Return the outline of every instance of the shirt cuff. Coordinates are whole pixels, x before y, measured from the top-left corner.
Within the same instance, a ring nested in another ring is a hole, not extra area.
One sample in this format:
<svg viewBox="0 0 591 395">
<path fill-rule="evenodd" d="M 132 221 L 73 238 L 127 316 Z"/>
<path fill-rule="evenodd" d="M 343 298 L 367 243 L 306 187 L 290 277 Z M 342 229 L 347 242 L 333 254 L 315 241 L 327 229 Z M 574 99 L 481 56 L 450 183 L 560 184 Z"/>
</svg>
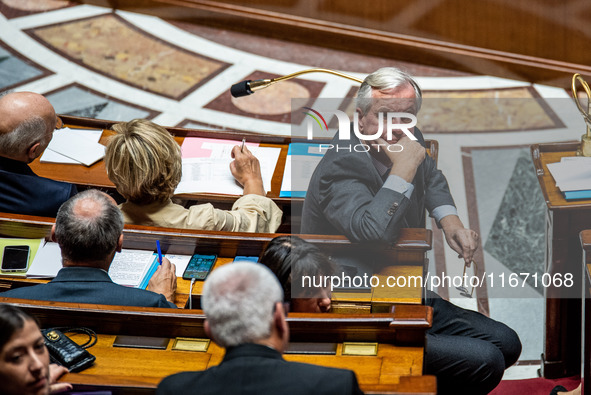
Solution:
<svg viewBox="0 0 591 395">
<path fill-rule="evenodd" d="M 402 194 L 409 199 L 411 196 L 414 189 L 414 185 L 408 182 L 400 177 L 396 175 L 390 175 L 386 180 L 383 185 L 384 188 L 387 188 Z"/>
<path fill-rule="evenodd" d="M 443 206 L 439 206 L 432 210 L 431 215 L 436 221 L 439 224 L 441 220 L 442 219 L 447 216 L 452 215 L 458 215 L 456 207 L 452 205 L 441 205 Z"/>
</svg>

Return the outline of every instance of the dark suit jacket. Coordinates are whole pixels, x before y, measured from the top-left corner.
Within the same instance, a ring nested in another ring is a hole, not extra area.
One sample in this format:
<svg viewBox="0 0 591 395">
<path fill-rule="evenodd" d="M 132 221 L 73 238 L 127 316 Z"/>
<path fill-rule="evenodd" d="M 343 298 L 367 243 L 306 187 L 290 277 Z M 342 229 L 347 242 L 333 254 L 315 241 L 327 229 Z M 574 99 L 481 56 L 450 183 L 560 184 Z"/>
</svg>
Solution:
<svg viewBox="0 0 591 395">
<path fill-rule="evenodd" d="M 359 388 L 356 377 L 352 371 L 285 361 L 279 352 L 266 346 L 254 344 L 246 344 L 227 349 L 225 357 L 220 365 L 198 372 L 186 372 L 173 375 L 166 378 L 160 383 L 156 391 L 156 395 L 181 395 L 186 394 L 215 395 L 280 395 L 336 395 L 363 394 Z"/>
<path fill-rule="evenodd" d="M 328 150 L 316 168 L 309 184 L 302 213 L 302 233 L 346 235 L 351 241 L 382 241 L 395 242 L 402 227 L 424 227 L 425 208 L 430 211 L 439 206 L 446 205 L 454 205 L 446 179 L 436 165 L 433 159 L 427 156 L 417 170 L 413 183 L 414 189 L 410 199 L 398 192 L 382 187 L 387 176 L 382 177 L 378 172 L 369 154 L 365 152 L 356 152 L 352 148 L 350 153 L 348 148 L 362 143 L 354 136 L 349 141 L 340 141 L 337 134 L 330 143 L 340 148 Z M 422 134 L 415 128 L 415 135 L 423 146 L 424 142 Z"/>
<path fill-rule="evenodd" d="M 59 208 L 62 204 L 77 193 L 77 189 L 74 185 L 37 176 L 25 163 L 6 158 L 0 157 L 0 212 L 4 212 L 52 217 L 55 217 Z"/>
<path fill-rule="evenodd" d="M 77 267 L 67 267 L 60 270 L 55 278 L 50 283 L 14 289 L 0 294 L 5 297 L 65 302 L 85 303 L 115 305 L 147 307 L 158 307 L 177 308 L 174 304 L 167 301 L 163 295 L 146 290 L 122 286 L 114 283 L 105 271 L 97 268 Z"/>
</svg>

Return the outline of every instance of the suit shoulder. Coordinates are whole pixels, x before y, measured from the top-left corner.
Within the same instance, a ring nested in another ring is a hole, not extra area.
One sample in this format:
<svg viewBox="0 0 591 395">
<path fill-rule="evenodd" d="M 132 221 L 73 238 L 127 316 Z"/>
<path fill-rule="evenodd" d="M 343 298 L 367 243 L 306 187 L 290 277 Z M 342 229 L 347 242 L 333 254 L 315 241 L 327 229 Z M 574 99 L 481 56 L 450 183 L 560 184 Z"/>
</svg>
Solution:
<svg viewBox="0 0 591 395">
<path fill-rule="evenodd" d="M 361 393 L 358 384 L 356 376 L 354 372 L 350 370 L 306 364 L 304 363 L 290 362 L 290 376 L 300 377 L 305 378 L 306 385 L 310 388 L 314 388 L 317 394 L 356 394 Z"/>
<path fill-rule="evenodd" d="M 202 376 L 202 372 L 182 372 L 167 377 L 163 379 L 160 383 L 157 388 L 156 395 L 165 395 L 169 394 L 174 395 L 178 395 L 184 393 L 189 389 L 194 388 L 196 384 Z"/>
<path fill-rule="evenodd" d="M 339 381 L 349 378 L 350 379 L 354 376 L 354 372 L 350 370 L 316 365 L 309 364 L 305 363 L 293 362 L 288 362 L 290 370 L 292 369 L 299 371 L 299 373 L 305 374 L 307 378 L 314 379 L 319 379 L 323 380 L 332 379 Z"/>
</svg>

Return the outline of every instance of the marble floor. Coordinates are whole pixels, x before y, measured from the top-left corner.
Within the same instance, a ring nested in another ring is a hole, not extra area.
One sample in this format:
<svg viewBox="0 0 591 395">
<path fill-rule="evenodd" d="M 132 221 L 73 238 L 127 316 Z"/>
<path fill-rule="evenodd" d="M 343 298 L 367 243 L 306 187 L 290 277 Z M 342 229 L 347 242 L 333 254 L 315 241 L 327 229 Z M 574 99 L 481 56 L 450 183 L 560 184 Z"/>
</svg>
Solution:
<svg viewBox="0 0 591 395">
<path fill-rule="evenodd" d="M 166 126 L 181 126 L 222 130 L 252 131 L 287 136 L 291 133 L 291 98 L 344 98 L 354 96 L 355 82 L 323 74 L 313 74 L 271 87 L 247 98 L 235 99 L 229 95 L 229 86 L 239 81 L 287 74 L 312 67 L 334 68 L 360 78 L 382 66 L 393 65 L 404 68 L 414 75 L 424 91 L 425 101 L 419 123 L 426 137 L 439 141 L 439 166 L 446 175 L 462 220 L 481 235 L 481 249 L 477 261 L 480 271 L 497 274 L 518 272 L 542 273 L 544 257 L 544 204 L 529 155 L 529 144 L 578 139 L 585 127 L 566 90 L 487 76 L 478 76 L 303 45 L 289 43 L 184 23 L 175 23 L 148 16 L 58 0 L 0 0 L 0 91 L 33 91 L 46 95 L 59 113 L 114 120 L 147 118 Z M 474 309 L 506 323 L 519 333 L 524 346 L 519 364 L 506 372 L 505 379 L 536 377 L 542 346 L 544 315 L 542 289 L 526 281 L 519 289 L 489 287 L 474 298 L 462 297 L 455 288 L 438 290 L 443 296 L 464 307 Z M 430 255 L 431 273 L 461 275 L 463 266 L 453 251 L 443 242 L 441 232 L 434 227 L 435 246 Z"/>
</svg>

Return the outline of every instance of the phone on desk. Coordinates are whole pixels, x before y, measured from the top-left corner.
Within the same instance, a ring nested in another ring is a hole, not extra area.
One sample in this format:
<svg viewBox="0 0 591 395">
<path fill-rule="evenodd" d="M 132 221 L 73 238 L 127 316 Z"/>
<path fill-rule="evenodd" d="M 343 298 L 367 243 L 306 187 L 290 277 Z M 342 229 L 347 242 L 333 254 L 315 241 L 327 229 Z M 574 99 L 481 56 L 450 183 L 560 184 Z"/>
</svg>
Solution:
<svg viewBox="0 0 591 395">
<path fill-rule="evenodd" d="M 201 280 L 205 280 L 205 279 L 213 267 L 215 263 L 217 256 L 215 255 L 210 255 L 194 254 L 191 258 L 183 274 L 183 279 L 191 280 L 192 279 Z"/>
<path fill-rule="evenodd" d="M 0 269 L 7 272 L 24 272 L 27 270 L 29 257 L 30 253 L 30 247 L 26 245 L 22 245 L 18 246 L 5 246 L 3 252 L 2 261 Z"/>
</svg>

